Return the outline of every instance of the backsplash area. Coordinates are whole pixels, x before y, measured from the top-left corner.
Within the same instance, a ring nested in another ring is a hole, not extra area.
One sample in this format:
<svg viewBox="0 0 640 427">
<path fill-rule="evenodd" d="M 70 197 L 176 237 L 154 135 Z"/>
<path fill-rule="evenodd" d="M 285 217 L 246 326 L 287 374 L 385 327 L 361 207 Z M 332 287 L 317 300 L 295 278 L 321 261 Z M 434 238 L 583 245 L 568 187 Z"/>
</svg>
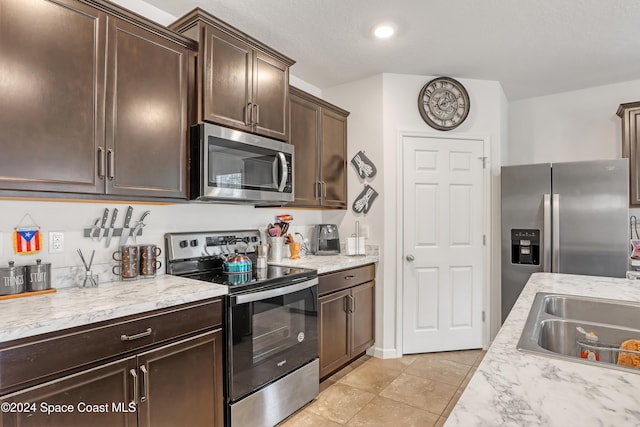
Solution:
<svg viewBox="0 0 640 427">
<path fill-rule="evenodd" d="M 106 207 L 110 209 L 107 228 L 114 208 L 118 208 L 118 215 L 114 226 L 122 229 L 128 204 L 101 202 L 76 202 L 0 200 L 0 265 L 5 266 L 12 260 L 18 265 L 35 264 L 36 259 L 52 263 L 52 287 L 57 288 L 76 286 L 82 283 L 84 268 L 77 252 L 79 248 L 86 256 L 95 250 L 92 272 L 98 274 L 100 283 L 119 279 L 113 274 L 112 267 L 117 264 L 111 257 L 118 248 L 119 237 L 112 237 L 109 247 L 105 247 L 106 238 L 96 241 L 84 236 L 84 228 L 90 228 L 102 215 Z M 312 225 L 325 222 L 340 223 L 345 211 L 295 210 L 284 208 L 255 208 L 251 206 L 192 202 L 188 203 L 166 205 L 154 204 L 131 204 L 133 211 L 130 225 L 134 226 L 145 210 L 151 212 L 144 220 L 143 234 L 137 238 L 137 244 L 155 244 L 163 250 L 159 258 L 163 262 L 158 274 L 164 273 L 164 234 L 170 232 L 249 229 L 256 228 L 263 233 L 267 224 L 274 221 L 277 214 L 290 213 L 294 218 L 290 230 L 308 236 Z M 39 227 L 42 234 L 42 249 L 39 253 L 28 255 L 19 255 L 14 252 L 12 235 L 27 213 Z M 49 232 L 63 232 L 63 253 L 50 253 Z M 130 238 L 127 244 L 134 244 Z"/>
</svg>

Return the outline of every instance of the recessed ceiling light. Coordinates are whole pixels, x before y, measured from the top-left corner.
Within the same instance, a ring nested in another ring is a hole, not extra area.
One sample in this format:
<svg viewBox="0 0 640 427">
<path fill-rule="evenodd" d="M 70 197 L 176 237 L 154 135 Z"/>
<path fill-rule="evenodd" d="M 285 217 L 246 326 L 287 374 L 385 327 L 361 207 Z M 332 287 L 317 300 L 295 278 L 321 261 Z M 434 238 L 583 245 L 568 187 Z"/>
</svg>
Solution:
<svg viewBox="0 0 640 427">
<path fill-rule="evenodd" d="M 380 24 L 375 27 L 373 31 L 374 34 L 377 38 L 384 39 L 391 37 L 395 32 L 395 27 L 391 24 Z"/>
</svg>

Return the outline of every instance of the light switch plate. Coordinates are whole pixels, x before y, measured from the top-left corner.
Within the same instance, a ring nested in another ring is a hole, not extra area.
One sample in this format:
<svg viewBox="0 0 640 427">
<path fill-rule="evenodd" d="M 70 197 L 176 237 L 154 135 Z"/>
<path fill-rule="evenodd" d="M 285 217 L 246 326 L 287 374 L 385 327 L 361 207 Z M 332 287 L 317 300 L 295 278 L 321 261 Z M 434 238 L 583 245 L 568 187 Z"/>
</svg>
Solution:
<svg viewBox="0 0 640 427">
<path fill-rule="evenodd" d="M 49 253 L 62 253 L 64 250 L 64 232 L 49 232 Z"/>
</svg>

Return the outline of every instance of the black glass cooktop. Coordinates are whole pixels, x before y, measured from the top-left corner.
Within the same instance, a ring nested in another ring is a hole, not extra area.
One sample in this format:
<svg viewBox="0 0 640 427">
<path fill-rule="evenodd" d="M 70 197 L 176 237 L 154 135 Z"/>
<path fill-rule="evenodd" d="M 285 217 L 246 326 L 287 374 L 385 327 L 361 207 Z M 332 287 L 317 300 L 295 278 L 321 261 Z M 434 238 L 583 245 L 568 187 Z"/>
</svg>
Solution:
<svg viewBox="0 0 640 427">
<path fill-rule="evenodd" d="M 250 272 L 244 273 L 225 273 L 220 270 L 216 270 L 205 272 L 192 273 L 184 276 L 192 279 L 205 281 L 229 286 L 229 294 L 240 293 L 257 288 L 271 288 L 286 285 L 305 280 L 317 277 L 317 270 L 300 268 L 269 265 L 266 269 L 254 269 Z"/>
</svg>

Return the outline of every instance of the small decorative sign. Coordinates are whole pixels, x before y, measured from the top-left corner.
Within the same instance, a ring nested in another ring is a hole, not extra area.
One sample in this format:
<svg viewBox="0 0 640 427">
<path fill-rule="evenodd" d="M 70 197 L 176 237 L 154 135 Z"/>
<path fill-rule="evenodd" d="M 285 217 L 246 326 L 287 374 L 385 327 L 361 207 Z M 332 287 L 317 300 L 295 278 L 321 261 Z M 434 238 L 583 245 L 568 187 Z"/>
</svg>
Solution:
<svg viewBox="0 0 640 427">
<path fill-rule="evenodd" d="M 371 186 L 367 184 L 364 188 L 362 192 L 357 196 L 352 206 L 353 211 L 356 213 L 362 213 L 367 214 L 369 211 L 373 202 L 378 194 Z"/>
<path fill-rule="evenodd" d="M 377 174 L 377 169 L 374 163 L 365 155 L 364 151 L 360 151 L 352 158 L 351 163 L 355 168 L 357 172 L 361 179 L 372 179 Z"/>
<path fill-rule="evenodd" d="M 42 236 L 39 227 L 27 212 L 20 222 L 17 227 L 14 228 L 13 236 L 14 252 L 19 255 L 26 255 L 40 252 L 42 245 Z M 22 225 L 24 220 L 28 217 L 34 225 L 27 225 L 29 226 Z"/>
</svg>

